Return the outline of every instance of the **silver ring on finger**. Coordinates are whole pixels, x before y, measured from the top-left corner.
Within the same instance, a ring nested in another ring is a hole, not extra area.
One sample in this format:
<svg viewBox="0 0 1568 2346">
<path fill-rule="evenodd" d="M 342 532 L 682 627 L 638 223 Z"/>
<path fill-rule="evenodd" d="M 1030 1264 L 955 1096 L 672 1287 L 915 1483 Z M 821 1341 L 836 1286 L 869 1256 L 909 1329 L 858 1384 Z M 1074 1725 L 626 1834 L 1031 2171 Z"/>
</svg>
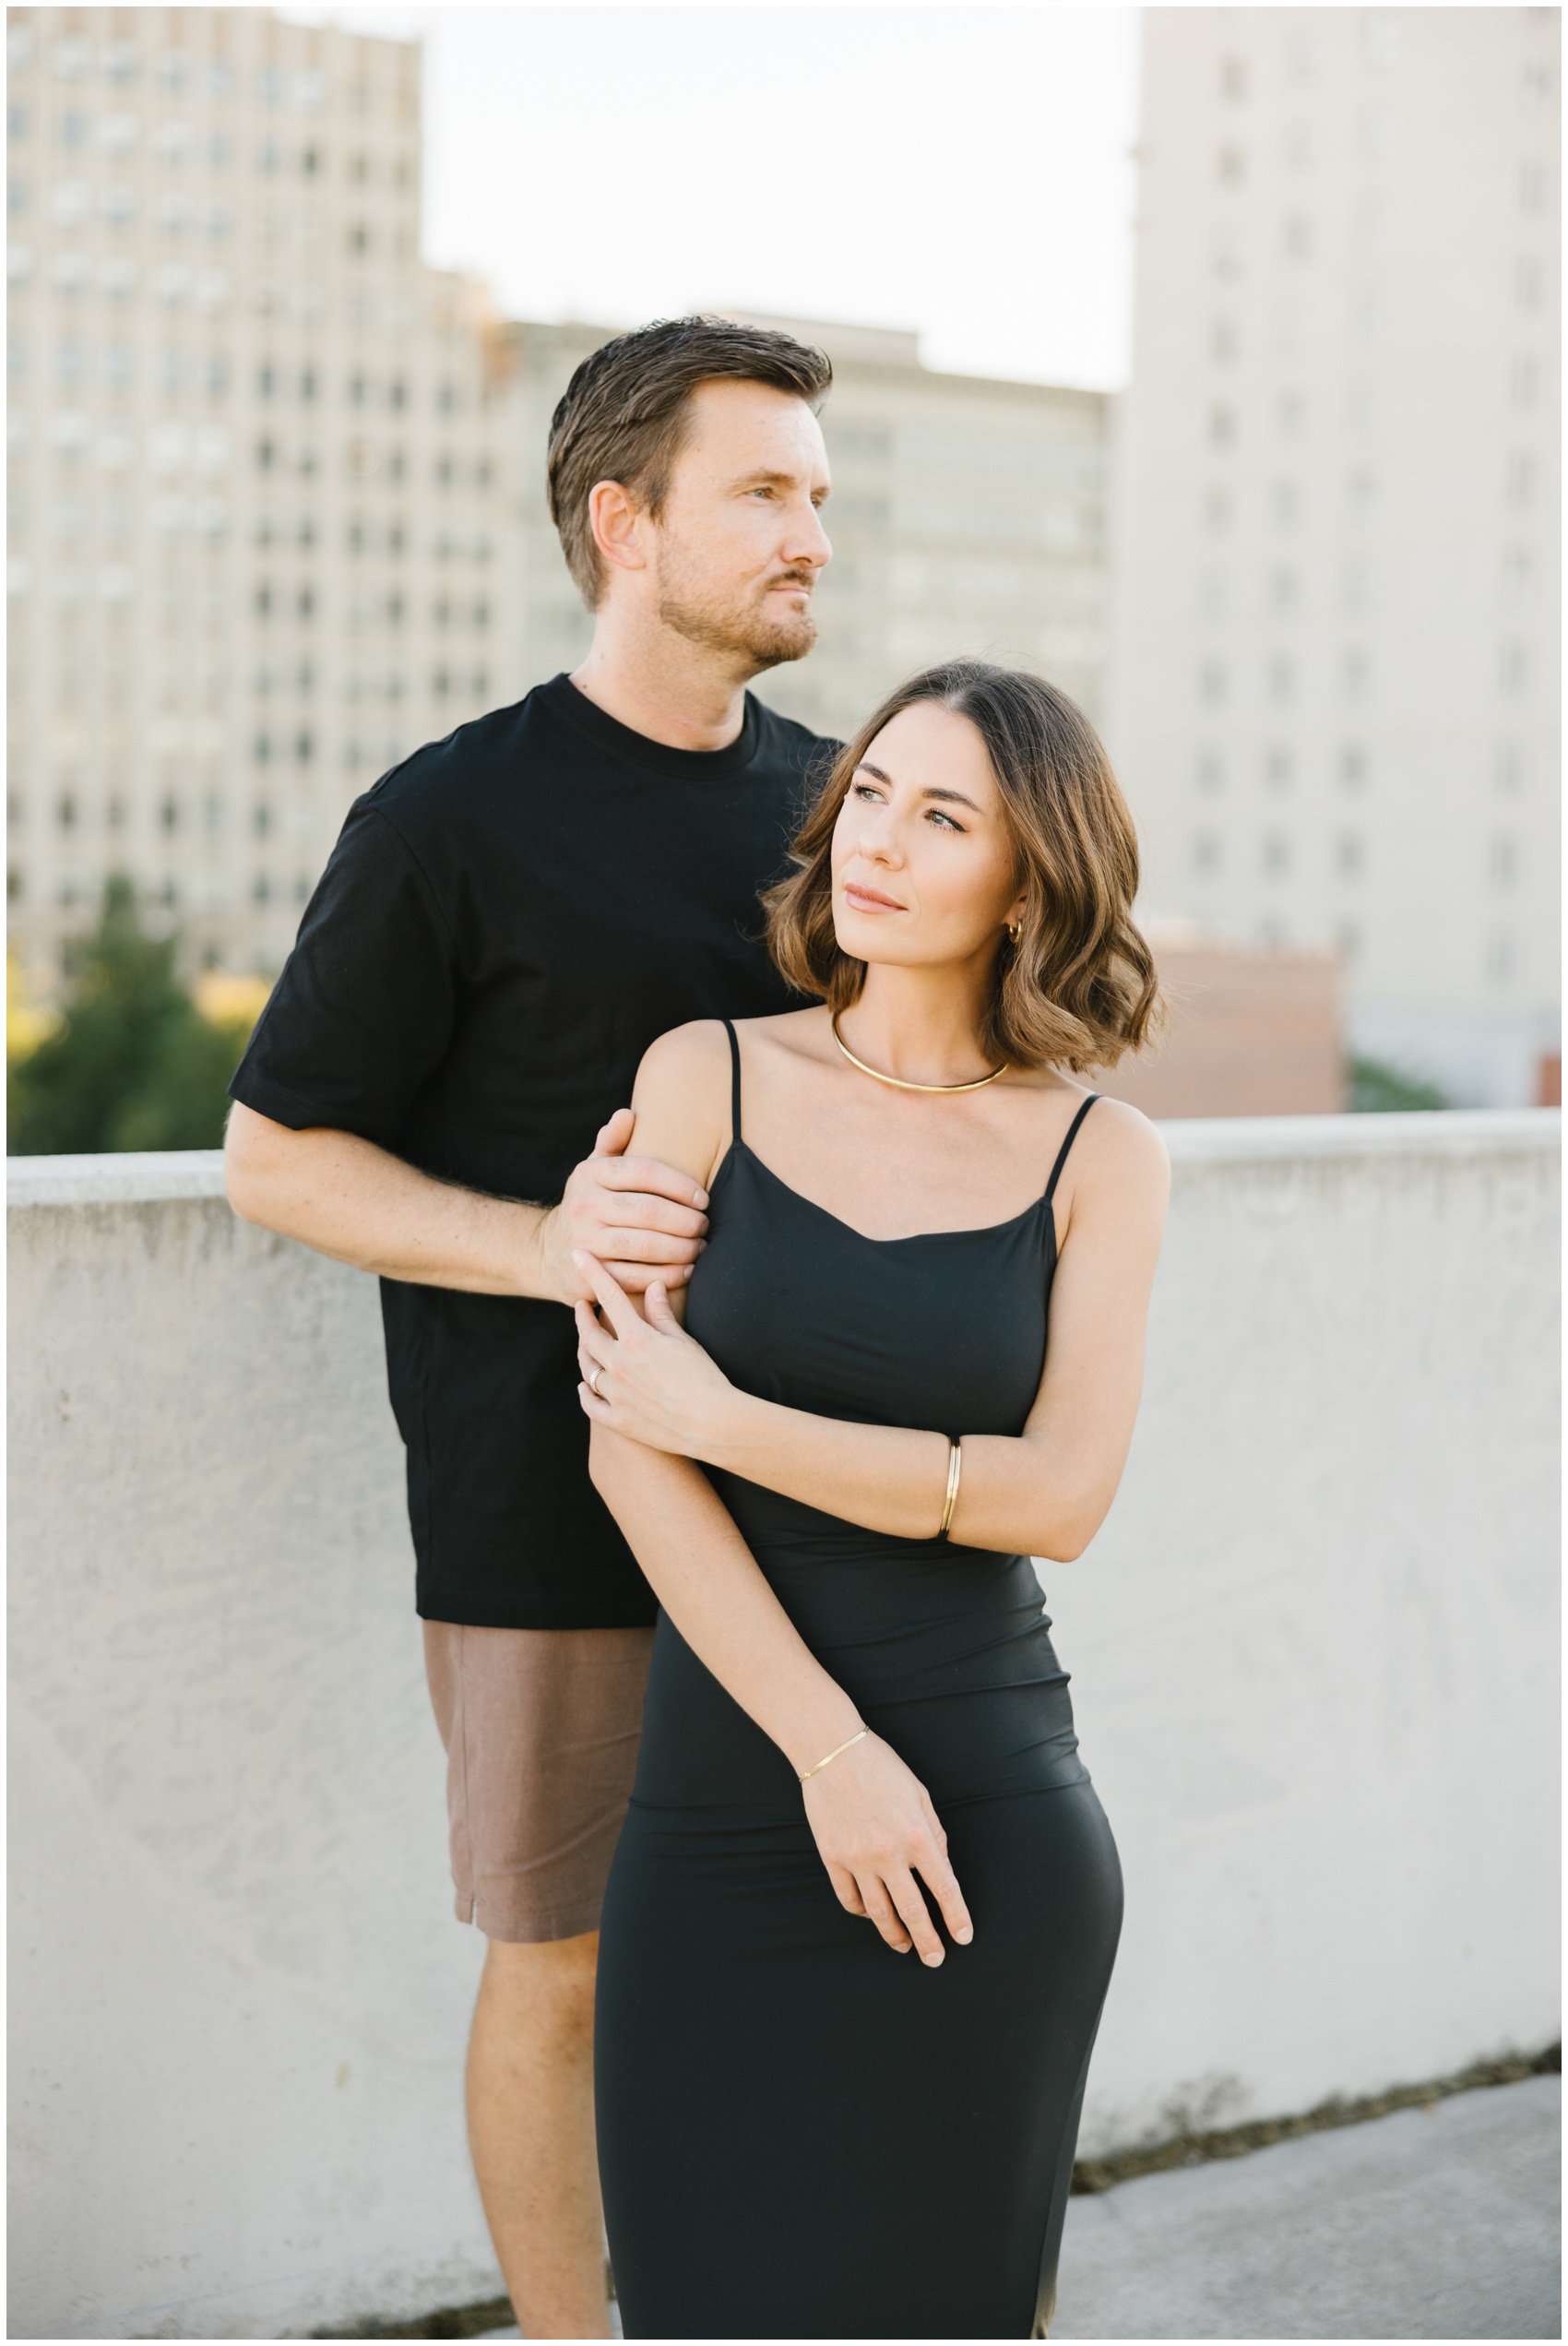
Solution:
<svg viewBox="0 0 1568 2346">
<path fill-rule="evenodd" d="M 602 1398 L 599 1381 L 604 1373 L 603 1364 L 596 1364 L 588 1379 L 588 1386 L 595 1398 Z"/>
</svg>

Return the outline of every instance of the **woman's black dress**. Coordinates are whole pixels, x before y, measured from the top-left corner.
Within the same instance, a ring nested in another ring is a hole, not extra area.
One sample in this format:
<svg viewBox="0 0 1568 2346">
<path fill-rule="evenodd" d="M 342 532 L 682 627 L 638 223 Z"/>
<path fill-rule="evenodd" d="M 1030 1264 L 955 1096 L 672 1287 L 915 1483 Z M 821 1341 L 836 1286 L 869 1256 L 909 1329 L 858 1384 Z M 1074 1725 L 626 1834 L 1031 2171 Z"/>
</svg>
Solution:
<svg viewBox="0 0 1568 2346">
<path fill-rule="evenodd" d="M 1078 1754 L 1067 1690 L 1028 1558 L 873 1533 L 718 1471 L 712 1480 L 805 1642 L 931 1792 L 976 1932 L 932 1971 L 840 1909 L 811 1835 L 792 1767 L 659 1616 L 636 1787 L 608 1886 L 600 1959 L 596 2057 L 599 2145 L 612 2267 L 627 2338 L 990 2338 L 1041 2336 L 1048 2321 L 1087 2068 L 1118 1939 L 1123 1895 L 1115 1843 Z M 870 1241 L 779 1181 L 741 1139 L 739 1058 L 732 1145 L 712 1185 L 709 1242 L 690 1284 L 686 1326 L 736 1385 L 785 1405 L 830 1417 L 960 1433 L 1018 1435 L 1040 1383 L 1055 1244 L 1051 1195 L 1081 1111 L 1039 1201 L 1014 1221 L 986 1229 Z"/>
</svg>

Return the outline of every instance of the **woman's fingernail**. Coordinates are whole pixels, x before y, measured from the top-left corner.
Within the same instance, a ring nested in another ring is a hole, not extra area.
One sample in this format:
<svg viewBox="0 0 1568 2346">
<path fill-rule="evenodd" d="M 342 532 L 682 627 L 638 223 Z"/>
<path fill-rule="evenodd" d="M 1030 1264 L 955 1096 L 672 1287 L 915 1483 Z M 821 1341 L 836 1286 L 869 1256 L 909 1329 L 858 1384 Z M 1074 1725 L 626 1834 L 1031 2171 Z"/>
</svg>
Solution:
<svg viewBox="0 0 1568 2346">
<path fill-rule="evenodd" d="M 972 1926 L 965 1924 L 955 1935 L 957 1944 L 966 1945 L 971 1943 L 973 1935 Z"/>
</svg>

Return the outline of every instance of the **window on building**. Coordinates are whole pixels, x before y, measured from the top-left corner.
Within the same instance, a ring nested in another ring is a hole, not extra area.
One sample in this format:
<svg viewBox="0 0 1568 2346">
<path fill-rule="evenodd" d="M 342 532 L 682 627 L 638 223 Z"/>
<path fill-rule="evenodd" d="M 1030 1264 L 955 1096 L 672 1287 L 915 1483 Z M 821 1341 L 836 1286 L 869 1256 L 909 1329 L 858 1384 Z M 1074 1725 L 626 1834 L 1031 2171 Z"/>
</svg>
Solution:
<svg viewBox="0 0 1568 2346">
<path fill-rule="evenodd" d="M 1288 876 L 1291 866 L 1291 842 L 1288 833 L 1275 828 L 1265 833 L 1262 843 L 1261 860 L 1264 873 L 1272 877 Z"/>
<path fill-rule="evenodd" d="M 1208 439 L 1211 447 L 1229 449 L 1235 447 L 1238 437 L 1238 420 L 1235 411 L 1227 405 L 1216 404 L 1210 407 L 1208 420 Z"/>
<path fill-rule="evenodd" d="M 1302 214 L 1289 214 L 1283 222 L 1282 244 L 1285 256 L 1292 260 L 1304 260 L 1311 256 L 1313 246 L 1313 232 L 1311 220 Z"/>
<path fill-rule="evenodd" d="M 1194 869 L 1201 875 L 1211 875 L 1221 870 L 1223 861 L 1223 843 L 1219 834 L 1212 830 L 1202 830 L 1194 835 L 1192 852 Z"/>
<path fill-rule="evenodd" d="M 1225 145 L 1218 149 L 1216 161 L 1217 176 L 1222 185 L 1235 186 L 1242 185 L 1246 177 L 1246 157 L 1243 149 L 1234 145 Z"/>
<path fill-rule="evenodd" d="M 1276 481 L 1273 493 L 1273 512 L 1276 522 L 1286 527 L 1294 526 L 1301 518 L 1301 493 L 1298 483 L 1288 480 Z"/>
<path fill-rule="evenodd" d="M 1513 834 L 1499 831 L 1491 840 L 1488 865 L 1489 876 L 1493 886 L 1502 888 L 1511 888 L 1517 881 L 1519 865 L 1518 842 Z"/>
<path fill-rule="evenodd" d="M 1519 200 L 1522 208 L 1530 213 L 1541 213 L 1547 209 L 1550 199 L 1550 174 L 1545 164 L 1538 161 L 1528 161 L 1521 166 L 1519 176 Z"/>
<path fill-rule="evenodd" d="M 1512 400 L 1515 407 L 1527 411 L 1536 408 L 1540 398 L 1542 375 L 1539 361 L 1532 356 L 1519 356 L 1515 359 L 1511 371 L 1510 386 Z"/>
<path fill-rule="evenodd" d="M 1294 698 L 1297 679 L 1295 662 L 1289 654 L 1276 653 L 1267 662 L 1266 680 L 1269 697 L 1276 705 L 1288 703 Z"/>
<path fill-rule="evenodd" d="M 1297 609 L 1300 600 L 1300 581 L 1298 574 L 1292 569 L 1281 567 L 1272 573 L 1269 584 L 1269 598 L 1273 609 L 1279 613 L 1290 613 Z"/>
<path fill-rule="evenodd" d="M 1506 492 L 1508 502 L 1517 508 L 1527 508 L 1535 500 L 1538 480 L 1538 469 L 1532 456 L 1524 450 L 1514 450 L 1508 458 L 1506 474 Z"/>
<path fill-rule="evenodd" d="M 1366 650 L 1353 647 L 1344 654 L 1342 665 L 1342 679 L 1346 698 L 1357 701 L 1365 697 L 1370 682 L 1370 660 Z"/>
<path fill-rule="evenodd" d="M 1221 705 L 1227 697 L 1228 676 L 1224 664 L 1215 659 L 1201 663 L 1198 673 L 1198 691 L 1200 700 L 1210 706 Z"/>
<path fill-rule="evenodd" d="M 1229 494 L 1220 488 L 1210 488 L 1204 501 L 1204 518 L 1206 529 L 1213 534 L 1222 534 L 1229 529 L 1232 517 L 1232 502 Z"/>
<path fill-rule="evenodd" d="M 160 804 L 159 816 L 161 827 L 166 834 L 172 834 L 178 828 L 180 813 L 178 802 L 172 795 L 165 797 Z"/>
<path fill-rule="evenodd" d="M 1231 52 L 1223 56 L 1220 62 L 1219 81 L 1221 94 L 1228 100 L 1238 101 L 1245 99 L 1248 94 L 1249 79 L 1248 63 L 1244 56 Z"/>
<path fill-rule="evenodd" d="M 1212 321 L 1210 338 L 1210 355 L 1215 363 L 1229 364 L 1236 363 L 1240 353 L 1240 335 L 1236 321 L 1229 317 L 1218 317 Z"/>
<path fill-rule="evenodd" d="M 1541 306 L 1546 286 L 1546 269 L 1541 259 L 1536 256 L 1520 256 L 1515 265 L 1515 295 L 1516 305 L 1523 310 L 1535 310 Z"/>
<path fill-rule="evenodd" d="M 1505 985 L 1512 982 L 1515 974 L 1516 958 L 1515 941 L 1512 934 L 1504 930 L 1493 930 L 1486 940 L 1484 961 L 1486 978 L 1493 984 Z"/>
<path fill-rule="evenodd" d="M 69 833 L 75 828 L 78 816 L 78 804 L 73 793 L 66 791 L 58 800 L 56 809 L 56 818 L 59 828 Z"/>
<path fill-rule="evenodd" d="M 1363 873 L 1365 858 L 1364 843 L 1359 833 L 1342 832 L 1336 841 L 1336 869 L 1341 878 L 1357 880 Z"/>
<path fill-rule="evenodd" d="M 1338 776 L 1342 787 L 1351 792 L 1359 792 L 1365 787 L 1368 778 L 1368 760 L 1365 749 L 1360 744 L 1346 744 L 1341 747 L 1338 764 Z"/>
<path fill-rule="evenodd" d="M 1498 682 L 1500 690 L 1509 697 L 1520 697 L 1527 690 L 1530 664 L 1527 646 L 1516 640 L 1507 640 L 1500 647 L 1498 658 Z"/>
<path fill-rule="evenodd" d="M 1270 746 L 1265 754 L 1264 776 L 1266 786 L 1273 792 L 1281 792 L 1289 789 L 1294 780 L 1294 761 L 1289 747 L 1277 744 Z"/>
<path fill-rule="evenodd" d="M 1492 773 L 1494 788 L 1503 795 L 1515 795 L 1522 790 L 1525 779 L 1525 763 L 1522 747 L 1515 742 L 1499 743 L 1494 753 Z"/>
</svg>

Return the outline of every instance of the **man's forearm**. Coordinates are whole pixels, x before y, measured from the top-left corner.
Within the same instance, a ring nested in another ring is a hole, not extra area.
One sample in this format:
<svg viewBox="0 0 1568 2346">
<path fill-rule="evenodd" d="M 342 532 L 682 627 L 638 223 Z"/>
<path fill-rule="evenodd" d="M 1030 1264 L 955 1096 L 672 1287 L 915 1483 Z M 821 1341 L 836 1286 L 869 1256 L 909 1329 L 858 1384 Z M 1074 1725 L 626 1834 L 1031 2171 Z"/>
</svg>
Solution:
<svg viewBox="0 0 1568 2346">
<path fill-rule="evenodd" d="M 395 1280 L 482 1293 L 540 1296 L 564 1301 L 541 1242 L 549 1209 L 537 1205 L 495 1198 L 435 1179 L 358 1136 L 325 1128 L 293 1132 L 236 1104 L 226 1145 L 226 1185 L 235 1213 L 354 1267 Z"/>
</svg>

